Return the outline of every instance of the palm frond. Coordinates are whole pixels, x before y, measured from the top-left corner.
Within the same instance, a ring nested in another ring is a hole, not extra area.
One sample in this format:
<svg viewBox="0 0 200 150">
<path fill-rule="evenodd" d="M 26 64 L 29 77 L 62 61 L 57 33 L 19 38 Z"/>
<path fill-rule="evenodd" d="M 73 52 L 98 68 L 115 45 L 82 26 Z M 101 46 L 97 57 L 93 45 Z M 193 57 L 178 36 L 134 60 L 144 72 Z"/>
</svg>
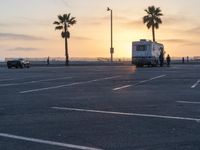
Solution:
<svg viewBox="0 0 200 150">
<path fill-rule="evenodd" d="M 63 28 L 63 26 L 57 26 L 56 25 L 55 30 L 62 30 Z"/>
<path fill-rule="evenodd" d="M 144 11 L 148 14 L 149 14 L 149 12 L 146 8 Z"/>
<path fill-rule="evenodd" d="M 63 17 L 64 21 L 67 22 L 69 21 L 71 13 L 70 15 L 70 13 L 68 14 L 64 14 Z"/>
<path fill-rule="evenodd" d="M 67 20 L 70 20 L 71 17 L 71 13 L 67 14 Z"/>
<path fill-rule="evenodd" d="M 149 14 L 153 14 L 155 11 L 155 6 L 149 6 L 148 9 Z"/>
<path fill-rule="evenodd" d="M 159 28 L 159 24 L 157 23 L 155 23 L 154 26 L 157 30 Z"/>
<path fill-rule="evenodd" d="M 56 25 L 55 30 L 63 30 L 61 34 L 62 37 L 66 37 L 69 38 L 70 36 L 71 35 L 67 33 L 69 33 L 68 28 L 73 25 L 76 24 L 76 19 L 75 17 L 71 17 L 71 16 L 70 12 L 68 15 L 67 13 L 65 14 L 56 16 L 58 17 L 58 21 L 54 21 L 53 25 L 54 24 Z"/>
<path fill-rule="evenodd" d="M 56 21 L 54 21 L 53 24 L 58 25 L 60 25 L 60 22 Z"/>
<path fill-rule="evenodd" d="M 71 17 L 70 20 L 71 21 L 76 20 L 76 18 L 75 17 Z"/>
<path fill-rule="evenodd" d="M 72 25 L 76 24 L 76 20 L 75 17 L 72 17 L 71 19 L 70 17 L 69 24 Z"/>
<path fill-rule="evenodd" d="M 158 13 L 157 16 L 163 16 L 163 14 L 162 13 Z"/>
<path fill-rule="evenodd" d="M 145 11 L 147 14 L 147 15 L 143 17 L 143 23 L 147 25 L 147 28 L 151 28 L 152 26 L 159 27 L 159 24 L 162 24 L 162 21 L 160 17 L 160 16 L 164 15 L 161 13 L 161 9 L 159 7 L 157 8 L 154 6 L 149 6 L 147 10 L 146 8 Z"/>
<path fill-rule="evenodd" d="M 149 29 L 155 24 L 153 24 L 150 22 L 147 23 L 147 28 Z"/>
<path fill-rule="evenodd" d="M 62 23 L 64 22 L 64 17 L 62 15 L 58 15 L 59 22 Z"/>
<path fill-rule="evenodd" d="M 148 22 L 149 20 L 149 16 L 144 16 L 143 18 L 143 22 L 144 24 Z"/>
<path fill-rule="evenodd" d="M 155 21 L 159 24 L 162 24 L 162 20 L 161 19 L 157 17 L 156 19 L 155 17 Z"/>
</svg>

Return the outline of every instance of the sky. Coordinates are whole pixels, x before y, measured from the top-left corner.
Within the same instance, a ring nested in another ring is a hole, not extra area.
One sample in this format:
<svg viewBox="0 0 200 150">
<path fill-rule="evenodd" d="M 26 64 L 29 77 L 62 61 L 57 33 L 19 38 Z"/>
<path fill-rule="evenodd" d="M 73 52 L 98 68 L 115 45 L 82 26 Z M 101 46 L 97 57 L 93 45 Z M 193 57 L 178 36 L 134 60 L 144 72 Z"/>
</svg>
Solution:
<svg viewBox="0 0 200 150">
<path fill-rule="evenodd" d="M 200 18 L 200 1 L 198 0 L 143 0 L 70 0 L 0 0 L 0 59 L 15 57 L 28 57 L 32 58 L 55 57 L 64 57 L 65 53 L 64 48 L 64 41 L 60 35 L 60 31 L 55 31 L 53 22 L 57 20 L 57 16 L 66 13 L 71 13 L 72 16 L 76 17 L 77 23 L 69 28 L 72 37 L 69 40 L 69 57 L 110 57 L 110 12 L 106 11 L 106 7 L 110 7 L 113 11 L 113 35 L 115 52 L 113 57 L 122 57 L 131 58 L 131 47 L 132 41 L 137 41 L 141 39 L 152 39 L 152 34 L 143 23 L 142 19 L 146 14 L 145 9 L 150 6 L 160 7 L 164 16 L 162 16 L 163 23 L 156 32 L 156 41 L 164 44 L 166 53 L 171 55 L 173 57 L 200 56 Z"/>
</svg>

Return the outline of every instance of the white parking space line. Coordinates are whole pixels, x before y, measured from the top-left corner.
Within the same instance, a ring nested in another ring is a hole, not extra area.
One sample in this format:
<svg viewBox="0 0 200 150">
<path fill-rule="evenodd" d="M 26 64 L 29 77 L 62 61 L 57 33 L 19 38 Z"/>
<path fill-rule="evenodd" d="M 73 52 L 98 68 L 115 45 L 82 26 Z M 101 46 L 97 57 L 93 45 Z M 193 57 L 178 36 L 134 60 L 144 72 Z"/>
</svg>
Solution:
<svg viewBox="0 0 200 150">
<path fill-rule="evenodd" d="M 132 86 L 136 86 L 141 84 L 144 83 L 157 79 L 167 76 L 165 75 L 159 75 L 161 76 L 157 76 L 147 80 L 140 81 L 137 83 L 133 85 L 126 85 L 114 88 L 113 87 L 113 91 L 116 91 L 128 88 Z"/>
<path fill-rule="evenodd" d="M 149 80 L 149 81 L 161 78 L 167 76 L 165 75 L 162 75 L 154 77 L 150 79 Z"/>
<path fill-rule="evenodd" d="M 9 79 L 1 79 L 0 82 L 5 81 L 10 81 L 15 80 L 17 79 L 11 78 Z"/>
<path fill-rule="evenodd" d="M 21 94 L 36 92 L 48 90 L 57 89 L 61 88 L 66 87 L 77 85 L 87 84 L 88 83 L 97 82 L 101 81 L 108 80 L 116 78 L 118 78 L 121 76 L 111 76 L 113 77 L 108 77 L 96 79 L 87 81 L 77 82 L 72 83 L 63 85 L 54 86 L 43 88 L 41 88 L 29 90 L 18 92 Z"/>
<path fill-rule="evenodd" d="M 177 103 L 190 104 L 199 104 L 200 106 L 200 102 L 196 102 L 186 101 L 176 101 Z"/>
<path fill-rule="evenodd" d="M 94 110 L 84 109 L 74 108 L 58 107 L 52 107 L 50 108 L 60 110 L 73 111 L 82 112 L 93 113 L 108 114 L 113 115 L 128 116 L 142 117 L 151 118 L 169 119 L 174 120 L 178 120 L 193 121 L 200 122 L 200 118 L 193 118 L 183 117 L 167 116 L 159 115 L 147 114 L 131 113 L 118 112 L 108 111 Z"/>
<path fill-rule="evenodd" d="M 9 134 L 4 133 L 0 133 L 0 137 L 8 138 L 13 139 L 25 141 L 36 143 L 44 144 L 54 146 L 69 148 L 81 150 L 101 150 L 103 149 L 89 147 L 77 145 L 71 144 L 63 143 L 52 141 L 39 139 L 27 137 L 20 136 Z"/>
<path fill-rule="evenodd" d="M 18 83 L 14 83 L 0 84 L 0 87 L 4 87 L 18 85 L 30 84 L 44 82 L 54 81 L 59 80 L 70 79 L 73 77 L 63 77 L 61 78 L 48 79 L 40 80 L 35 80 L 24 82 Z"/>
<path fill-rule="evenodd" d="M 115 91 L 124 89 L 132 86 L 133 85 L 126 85 L 112 89 Z"/>
<path fill-rule="evenodd" d="M 200 82 L 200 78 L 195 84 L 191 86 L 192 89 L 196 88 L 199 84 Z"/>
<path fill-rule="evenodd" d="M 63 85 L 55 86 L 43 88 L 41 88 L 29 90 L 18 92 L 21 94 L 30 93 L 42 91 L 56 89 L 65 87 L 77 85 L 82 83 L 80 82 L 75 82 L 73 83 Z"/>
</svg>

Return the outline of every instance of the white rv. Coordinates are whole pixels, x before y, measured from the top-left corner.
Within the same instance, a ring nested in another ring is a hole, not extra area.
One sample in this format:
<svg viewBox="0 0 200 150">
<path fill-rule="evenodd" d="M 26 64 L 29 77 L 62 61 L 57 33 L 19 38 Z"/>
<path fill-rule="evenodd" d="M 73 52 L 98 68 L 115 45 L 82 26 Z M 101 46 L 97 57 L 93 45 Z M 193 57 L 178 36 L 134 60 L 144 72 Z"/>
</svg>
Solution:
<svg viewBox="0 0 200 150">
<path fill-rule="evenodd" d="M 164 47 L 163 44 L 142 39 L 143 40 L 132 42 L 132 64 L 135 64 L 137 66 L 141 66 L 141 67 L 145 65 L 152 66 L 157 66 L 159 63 L 159 57 L 161 53 L 161 51 L 164 51 Z"/>
</svg>

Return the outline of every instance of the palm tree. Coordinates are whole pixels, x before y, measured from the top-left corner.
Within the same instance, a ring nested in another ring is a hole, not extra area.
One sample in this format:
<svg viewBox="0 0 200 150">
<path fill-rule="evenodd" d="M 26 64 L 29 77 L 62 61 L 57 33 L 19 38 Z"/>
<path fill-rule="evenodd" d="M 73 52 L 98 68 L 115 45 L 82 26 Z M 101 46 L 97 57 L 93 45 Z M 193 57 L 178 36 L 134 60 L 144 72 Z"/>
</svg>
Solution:
<svg viewBox="0 0 200 150">
<path fill-rule="evenodd" d="M 68 30 L 69 27 L 75 24 L 76 24 L 76 19 L 75 17 L 71 17 L 71 16 L 70 12 L 69 14 L 58 15 L 58 21 L 54 21 L 53 25 L 54 24 L 56 25 L 55 30 L 64 30 L 61 33 L 62 38 L 66 39 L 65 40 L 65 54 L 66 58 L 65 65 L 68 66 L 69 64 L 69 60 L 68 47 L 68 43 L 67 39 L 70 38 L 70 32 Z"/>
<path fill-rule="evenodd" d="M 147 12 L 147 15 L 143 17 L 143 23 L 146 24 L 148 29 L 152 28 L 152 34 L 154 43 L 155 41 L 155 28 L 157 29 L 159 28 L 159 24 L 162 24 L 162 20 L 161 20 L 160 16 L 163 16 L 162 12 L 161 14 L 161 10 L 158 6 L 158 8 L 155 8 L 155 6 L 149 6 L 148 9 L 145 9 L 145 12 Z"/>
</svg>

